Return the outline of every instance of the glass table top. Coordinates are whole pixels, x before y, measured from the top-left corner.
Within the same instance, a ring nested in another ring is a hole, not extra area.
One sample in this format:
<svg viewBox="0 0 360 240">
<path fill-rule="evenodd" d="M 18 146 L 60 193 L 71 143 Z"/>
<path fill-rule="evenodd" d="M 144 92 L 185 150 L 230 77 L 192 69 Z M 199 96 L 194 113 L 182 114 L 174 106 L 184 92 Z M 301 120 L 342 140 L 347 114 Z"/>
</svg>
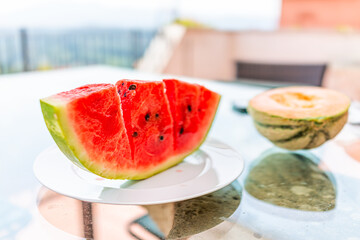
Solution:
<svg viewBox="0 0 360 240">
<path fill-rule="evenodd" d="M 360 126 L 347 124 L 340 135 L 315 150 L 290 152 L 275 147 L 257 133 L 250 117 L 233 110 L 233 102 L 239 100 L 244 102 L 265 89 L 261 87 L 234 83 L 224 83 L 205 81 L 200 82 L 223 95 L 220 107 L 210 135 L 229 145 L 240 153 L 245 161 L 245 169 L 240 177 L 230 185 L 210 194 L 196 198 L 179 202 L 144 206 L 109 205 L 84 202 L 60 195 L 41 186 L 33 176 L 32 165 L 36 156 L 44 149 L 53 144 L 42 119 L 38 99 L 56 92 L 104 79 L 113 82 L 120 78 L 161 79 L 162 76 L 140 73 L 128 70 L 105 67 L 89 67 L 41 73 L 17 74 L 0 78 L 0 106 L 3 111 L 0 120 L 1 131 L 0 146 L 0 239 L 172 239 L 259 239 L 326 240 L 331 239 L 360 240 Z M 199 79 L 184 79 L 199 82 Z"/>
</svg>

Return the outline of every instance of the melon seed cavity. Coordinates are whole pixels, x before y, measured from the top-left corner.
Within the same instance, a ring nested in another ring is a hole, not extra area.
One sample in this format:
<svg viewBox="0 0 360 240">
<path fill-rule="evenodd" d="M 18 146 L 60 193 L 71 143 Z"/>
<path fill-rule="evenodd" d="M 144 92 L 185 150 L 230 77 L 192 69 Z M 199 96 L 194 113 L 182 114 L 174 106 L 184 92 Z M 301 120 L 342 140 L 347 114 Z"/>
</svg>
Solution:
<svg viewBox="0 0 360 240">
<path fill-rule="evenodd" d="M 296 108 L 312 108 L 316 105 L 315 104 L 318 99 L 316 96 L 308 95 L 303 93 L 297 92 L 287 92 L 283 93 L 279 93 L 271 95 L 270 98 L 271 98 L 279 104 L 280 104 L 287 107 Z"/>
</svg>

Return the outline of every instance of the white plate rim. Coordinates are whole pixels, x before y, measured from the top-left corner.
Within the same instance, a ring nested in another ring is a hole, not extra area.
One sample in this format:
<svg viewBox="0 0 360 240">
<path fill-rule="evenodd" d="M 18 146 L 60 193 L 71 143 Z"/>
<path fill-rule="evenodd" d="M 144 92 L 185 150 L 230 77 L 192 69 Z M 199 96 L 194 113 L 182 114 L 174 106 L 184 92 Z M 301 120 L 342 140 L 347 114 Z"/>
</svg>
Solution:
<svg viewBox="0 0 360 240">
<path fill-rule="evenodd" d="M 156 199 L 157 200 L 147 200 L 141 199 L 129 201 L 116 199 L 115 197 L 110 197 L 100 199 L 95 197 L 81 196 L 71 193 L 71 191 L 62 190 L 48 182 L 50 179 L 44 179 L 43 170 L 43 160 L 50 151 L 58 150 L 57 151 L 62 154 L 61 158 L 66 158 L 60 151 L 56 145 L 51 146 L 40 153 L 36 159 L 33 166 L 33 170 L 36 177 L 41 184 L 47 188 L 62 195 L 83 201 L 95 203 L 126 205 L 145 205 L 162 204 L 172 202 L 176 202 L 194 198 L 205 195 L 218 190 L 230 184 L 238 178 L 242 173 L 244 169 L 244 161 L 238 152 L 227 145 L 215 139 L 207 139 L 197 152 L 202 151 L 210 157 L 211 166 L 215 163 L 221 169 L 210 166 L 210 170 L 212 170 L 217 174 L 221 174 L 222 178 L 226 175 L 226 179 L 213 186 L 208 186 L 204 189 L 200 191 L 194 192 L 193 185 L 187 185 L 182 189 L 185 193 L 178 196 L 174 196 Z M 136 192 L 141 193 L 141 192 L 150 194 L 159 191 L 163 192 L 169 190 L 171 191 L 174 186 L 171 186 L 159 188 L 143 189 L 139 190 L 135 189 L 112 189 L 88 183 L 84 181 L 85 186 L 87 185 L 90 191 L 94 190 L 94 192 L 99 191 L 103 188 L 102 191 L 110 191 L 110 195 L 118 196 L 116 194 Z M 231 165 L 228 169 L 231 170 L 230 175 L 225 172 L 219 163 L 224 162 Z M 217 158 L 214 155 L 218 154 L 222 155 L 225 150 L 232 156 Z M 68 159 L 65 159 L 66 164 L 70 167 L 75 165 L 71 163 Z M 61 184 L 60 180 L 57 184 Z M 190 180 L 190 184 L 194 182 Z M 83 180 L 79 178 L 80 181 Z"/>
</svg>

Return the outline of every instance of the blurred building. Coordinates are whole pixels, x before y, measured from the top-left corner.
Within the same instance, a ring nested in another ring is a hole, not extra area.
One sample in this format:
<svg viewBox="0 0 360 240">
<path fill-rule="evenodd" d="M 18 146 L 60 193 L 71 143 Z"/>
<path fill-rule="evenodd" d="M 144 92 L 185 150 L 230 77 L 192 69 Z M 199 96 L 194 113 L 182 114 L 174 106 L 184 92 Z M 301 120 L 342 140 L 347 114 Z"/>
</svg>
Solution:
<svg viewBox="0 0 360 240">
<path fill-rule="evenodd" d="M 245 80 L 263 82 L 269 82 L 298 83 L 325 86 L 341 90 L 356 99 L 360 100 L 360 0 L 283 0 L 282 11 L 278 29 L 274 31 L 223 31 L 204 26 L 192 27 L 181 25 L 172 25 L 165 28 L 156 36 L 142 59 L 137 63 L 140 70 L 218 80 L 232 81 Z"/>
<path fill-rule="evenodd" d="M 281 19 L 280 24 L 281 27 L 302 28 L 327 28 L 331 29 L 340 28 L 351 28 L 360 29 L 360 0 L 283 0 L 282 3 Z"/>
</svg>

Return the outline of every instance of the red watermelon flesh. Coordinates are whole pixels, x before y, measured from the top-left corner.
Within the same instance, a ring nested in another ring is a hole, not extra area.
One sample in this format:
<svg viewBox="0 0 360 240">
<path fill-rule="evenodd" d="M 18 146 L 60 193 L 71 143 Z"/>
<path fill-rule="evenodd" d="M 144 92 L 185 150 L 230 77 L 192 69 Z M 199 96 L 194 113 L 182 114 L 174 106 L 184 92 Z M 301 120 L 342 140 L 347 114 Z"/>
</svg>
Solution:
<svg viewBox="0 0 360 240">
<path fill-rule="evenodd" d="M 172 115 L 174 122 L 174 149 L 175 153 L 188 155 L 198 148 L 205 139 L 215 115 L 220 99 L 220 95 L 207 89 L 206 88 L 196 84 L 191 84 L 174 79 L 163 79 L 166 86 L 166 94 L 169 100 Z"/>
<path fill-rule="evenodd" d="M 87 87 L 76 90 L 81 96 L 80 91 L 83 90 L 89 95 L 77 99 L 68 104 L 68 111 L 70 123 L 74 126 L 75 132 L 89 155 L 97 157 L 95 159 L 109 163 L 115 170 L 119 165 L 117 164 L 121 163 L 121 167 L 129 167 L 133 165 L 131 158 L 131 154 L 122 116 L 119 106 L 119 99 L 116 95 L 116 88 L 112 85 L 105 85 L 106 89 L 100 85 L 100 86 Z"/>
<path fill-rule="evenodd" d="M 88 169 L 96 174 L 110 178 L 115 178 L 122 177 L 117 174 L 122 172 L 126 175 L 130 174 L 135 165 L 131 157 L 131 153 L 130 144 L 128 140 L 120 107 L 120 101 L 115 86 L 111 84 L 93 84 L 77 88 L 70 91 L 60 93 L 41 100 L 41 106 L 46 123 L 49 130 L 60 149 L 75 163 Z"/>
<path fill-rule="evenodd" d="M 173 147 L 173 124 L 168 101 L 165 94 L 164 82 L 132 80 L 121 80 L 116 83 L 117 89 L 121 99 L 121 106 L 123 113 L 125 124 L 133 155 L 131 156 L 140 168 L 146 168 L 153 165 L 157 165 L 174 156 Z"/>
<path fill-rule="evenodd" d="M 200 95 L 200 87 L 195 84 L 191 84 L 183 82 L 173 79 L 163 79 L 166 86 L 166 94 L 170 104 L 171 113 L 173 118 L 174 124 L 174 149 L 176 153 L 183 153 L 184 151 L 192 149 L 195 146 L 201 141 L 201 134 L 196 134 L 200 126 L 199 125 L 198 115 L 197 111 L 199 103 Z"/>
<path fill-rule="evenodd" d="M 198 118 L 199 122 L 198 124 L 202 130 L 197 133 L 197 134 L 202 135 L 204 139 L 205 138 L 207 133 L 210 129 L 212 123 L 215 117 L 221 97 L 218 93 L 212 91 L 202 86 L 200 86 L 200 96 L 198 108 Z"/>
</svg>

